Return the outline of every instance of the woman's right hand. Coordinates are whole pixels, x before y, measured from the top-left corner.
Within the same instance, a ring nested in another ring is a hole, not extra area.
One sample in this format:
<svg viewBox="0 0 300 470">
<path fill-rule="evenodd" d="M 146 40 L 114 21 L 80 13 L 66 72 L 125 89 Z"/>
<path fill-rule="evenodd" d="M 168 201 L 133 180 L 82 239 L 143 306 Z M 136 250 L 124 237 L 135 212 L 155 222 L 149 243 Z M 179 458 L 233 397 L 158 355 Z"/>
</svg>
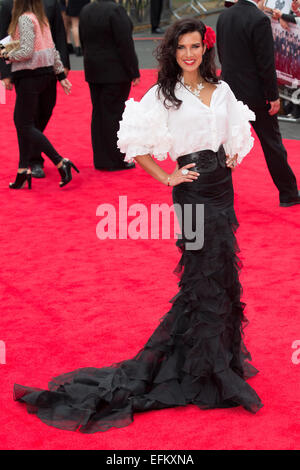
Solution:
<svg viewBox="0 0 300 470">
<path fill-rule="evenodd" d="M 300 16 L 300 1 L 298 0 L 293 0 L 291 8 L 292 10 L 296 15 L 296 16 Z"/>
<path fill-rule="evenodd" d="M 169 175 L 167 179 L 166 184 L 170 186 L 176 186 L 182 183 L 187 182 L 192 182 L 195 180 L 197 180 L 200 173 L 191 170 L 195 165 L 195 163 L 190 163 L 180 168 L 176 168 L 174 172 L 170 175 Z M 184 175 L 183 173 L 182 175 L 182 170 L 188 170 L 188 174 Z"/>
<path fill-rule="evenodd" d="M 66 78 L 62 80 L 61 79 L 60 83 L 65 93 L 65 94 L 69 95 L 70 94 L 72 85 L 70 81 Z"/>
</svg>

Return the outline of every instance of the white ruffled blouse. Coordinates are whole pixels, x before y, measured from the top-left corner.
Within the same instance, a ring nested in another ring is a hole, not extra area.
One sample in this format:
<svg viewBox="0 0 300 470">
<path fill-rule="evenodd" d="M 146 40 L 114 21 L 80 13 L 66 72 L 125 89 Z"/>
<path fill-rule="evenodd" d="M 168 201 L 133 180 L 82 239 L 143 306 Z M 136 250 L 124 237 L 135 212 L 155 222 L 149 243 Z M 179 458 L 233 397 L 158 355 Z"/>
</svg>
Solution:
<svg viewBox="0 0 300 470">
<path fill-rule="evenodd" d="M 158 97 L 157 85 L 153 86 L 143 97 L 139 103 L 130 98 L 127 102 L 118 133 L 118 146 L 121 151 L 126 154 L 124 161 L 131 162 L 135 156 L 150 154 L 160 161 L 166 159 L 168 154 L 172 160 L 176 161 L 179 156 L 202 150 L 208 149 L 216 152 L 222 143 L 227 154 L 233 156 L 238 153 L 238 164 L 247 155 L 253 146 L 254 140 L 251 134 L 251 127 L 249 121 L 255 120 L 255 115 L 249 108 L 236 98 L 226 82 L 220 81 L 212 95 L 210 106 L 206 105 L 185 87 L 182 82 L 178 82 L 175 90 L 176 96 L 183 101 L 179 109 L 172 108 L 166 109 L 163 103 L 163 97 Z"/>
</svg>

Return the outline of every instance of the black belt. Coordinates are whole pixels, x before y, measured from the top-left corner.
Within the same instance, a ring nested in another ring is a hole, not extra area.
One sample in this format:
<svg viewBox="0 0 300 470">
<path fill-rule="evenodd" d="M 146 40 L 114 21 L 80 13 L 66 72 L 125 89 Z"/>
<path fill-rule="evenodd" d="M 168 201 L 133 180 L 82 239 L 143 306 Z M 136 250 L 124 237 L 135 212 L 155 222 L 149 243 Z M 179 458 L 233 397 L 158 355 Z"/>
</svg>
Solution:
<svg viewBox="0 0 300 470">
<path fill-rule="evenodd" d="M 196 163 L 195 167 L 191 168 L 191 170 L 196 171 L 203 173 L 207 173 L 215 171 L 219 165 L 224 168 L 226 167 L 226 155 L 223 146 L 220 146 L 217 152 L 214 152 L 210 150 L 204 150 L 192 153 L 178 157 L 177 161 L 180 168 L 190 163 Z"/>
</svg>

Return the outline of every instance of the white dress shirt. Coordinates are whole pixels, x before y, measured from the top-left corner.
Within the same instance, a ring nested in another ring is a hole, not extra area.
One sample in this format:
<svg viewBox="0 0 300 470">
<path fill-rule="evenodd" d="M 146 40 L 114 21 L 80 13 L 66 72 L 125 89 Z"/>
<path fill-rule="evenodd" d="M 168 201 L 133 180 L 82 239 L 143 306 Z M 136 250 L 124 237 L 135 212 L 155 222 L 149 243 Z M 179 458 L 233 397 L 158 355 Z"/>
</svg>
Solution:
<svg viewBox="0 0 300 470">
<path fill-rule="evenodd" d="M 122 152 L 126 154 L 124 161 L 131 162 L 135 156 L 149 154 L 160 160 L 164 160 L 169 155 L 174 162 L 180 156 L 206 149 L 216 152 L 222 143 L 227 154 L 233 156 L 238 153 L 238 164 L 252 148 L 254 140 L 251 134 L 251 127 L 249 121 L 255 120 L 255 114 L 249 110 L 248 106 L 237 100 L 228 85 L 225 81 L 220 81 L 213 93 L 211 99 L 210 106 L 205 105 L 201 100 L 185 87 L 182 82 L 178 82 L 175 89 L 176 96 L 183 101 L 179 109 L 171 108 L 167 110 L 163 103 L 163 97 L 158 95 L 158 85 L 153 86 L 144 96 L 140 102 L 136 102 L 132 98 L 126 102 L 126 106 L 118 133 L 118 146 Z"/>
<path fill-rule="evenodd" d="M 258 5 L 256 1 L 252 0 L 246 0 L 251 3 L 253 3 L 257 8 L 258 6 Z"/>
</svg>

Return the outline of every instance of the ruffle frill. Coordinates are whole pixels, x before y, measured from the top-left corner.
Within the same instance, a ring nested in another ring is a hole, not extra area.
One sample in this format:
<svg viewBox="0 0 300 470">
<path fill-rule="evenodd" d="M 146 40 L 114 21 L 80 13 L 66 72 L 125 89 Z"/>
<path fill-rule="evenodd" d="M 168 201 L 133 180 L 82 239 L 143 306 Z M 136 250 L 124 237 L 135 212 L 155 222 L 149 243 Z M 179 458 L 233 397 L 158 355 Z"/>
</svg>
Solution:
<svg viewBox="0 0 300 470">
<path fill-rule="evenodd" d="M 118 133 L 118 139 L 117 144 L 119 148 L 126 156 L 124 161 L 131 162 L 138 155 L 143 155 L 147 154 L 154 155 L 156 159 L 161 161 L 166 159 L 171 148 L 172 142 L 172 138 L 168 130 L 166 116 L 167 111 L 157 99 L 154 105 L 148 108 L 141 103 L 134 101 L 132 98 L 127 101 Z"/>
<path fill-rule="evenodd" d="M 229 133 L 227 141 L 224 144 L 224 148 L 227 155 L 233 156 L 238 153 L 237 163 L 240 164 L 244 158 L 250 151 L 254 144 L 254 139 L 251 133 L 251 126 L 249 121 L 255 121 L 255 114 L 251 111 L 247 105 L 240 101 L 238 101 L 233 104 L 233 109 L 230 110 L 230 113 L 234 115 L 229 126 Z"/>
<path fill-rule="evenodd" d="M 105 368 L 84 368 L 54 378 L 49 385 L 49 390 L 42 390 L 16 385 L 14 389 L 14 399 L 26 403 L 29 412 L 34 413 L 47 424 L 58 428 L 89 433 L 107 430 L 112 427 L 124 427 L 133 421 L 134 412 L 193 404 L 202 409 L 235 407 L 240 405 L 254 414 L 263 406 L 254 390 L 246 383 L 246 379 L 256 374 L 257 370 L 249 363 L 251 357 L 243 342 L 243 329 L 247 322 L 244 313 L 244 305 L 241 301 L 241 288 L 238 273 L 242 265 L 237 256 L 238 248 L 234 233 L 238 225 L 233 209 L 224 209 L 215 217 L 207 218 L 205 225 L 205 243 L 203 249 L 195 251 L 184 250 L 184 238 L 177 241 L 182 256 L 175 271 L 180 278 L 178 294 L 171 300 L 172 306 L 146 344 L 135 357 Z"/>
</svg>

